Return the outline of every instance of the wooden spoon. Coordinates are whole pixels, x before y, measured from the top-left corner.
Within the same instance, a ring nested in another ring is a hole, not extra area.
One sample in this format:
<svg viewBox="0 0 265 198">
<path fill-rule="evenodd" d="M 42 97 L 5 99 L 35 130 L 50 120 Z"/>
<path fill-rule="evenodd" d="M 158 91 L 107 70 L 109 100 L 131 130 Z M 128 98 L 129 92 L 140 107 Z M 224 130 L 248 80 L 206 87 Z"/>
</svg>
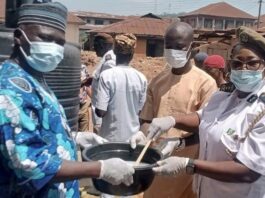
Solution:
<svg viewBox="0 0 265 198">
<path fill-rule="evenodd" d="M 153 140 L 149 140 L 146 144 L 142 151 L 141 152 L 136 161 L 135 167 L 136 166 L 138 166 L 139 165 L 141 161 L 144 156 L 144 155 L 146 152 L 152 141 Z"/>
</svg>

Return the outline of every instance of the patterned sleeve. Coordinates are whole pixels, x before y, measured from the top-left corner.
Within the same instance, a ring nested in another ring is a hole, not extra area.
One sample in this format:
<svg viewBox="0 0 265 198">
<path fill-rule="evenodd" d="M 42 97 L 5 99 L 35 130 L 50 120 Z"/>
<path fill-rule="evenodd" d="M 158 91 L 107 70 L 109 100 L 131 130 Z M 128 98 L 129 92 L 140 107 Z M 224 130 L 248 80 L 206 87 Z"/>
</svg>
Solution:
<svg viewBox="0 0 265 198">
<path fill-rule="evenodd" d="M 38 128 L 40 123 L 39 119 L 44 116 L 45 113 L 38 115 L 39 111 L 30 106 L 24 104 L 22 97 L 18 97 L 16 93 L 10 91 L 6 91 L 10 93 L 3 94 L 4 90 L 1 90 L 0 95 L 0 144 L 1 148 L 0 153 L 3 162 L 5 162 L 4 166 L 14 177 L 15 184 L 19 188 L 21 188 L 25 191 L 29 190 L 33 192 L 39 190 L 53 178 L 60 168 L 62 161 L 57 153 L 56 135 L 50 132 L 51 135 L 43 135 Z"/>
</svg>

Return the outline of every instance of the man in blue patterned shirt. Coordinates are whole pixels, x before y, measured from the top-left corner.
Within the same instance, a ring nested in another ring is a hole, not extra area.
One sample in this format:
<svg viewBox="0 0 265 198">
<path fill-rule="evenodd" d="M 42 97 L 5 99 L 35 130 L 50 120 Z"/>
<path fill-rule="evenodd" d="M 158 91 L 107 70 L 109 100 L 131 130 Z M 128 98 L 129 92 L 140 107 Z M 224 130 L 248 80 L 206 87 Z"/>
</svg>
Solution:
<svg viewBox="0 0 265 198">
<path fill-rule="evenodd" d="M 113 184 L 125 183 L 127 185 L 131 184 L 134 171 L 133 167 L 118 159 L 110 159 L 97 162 L 77 162 L 75 143 L 71 136 L 70 129 L 67 123 L 64 111 L 54 95 L 47 85 L 43 76 L 44 73 L 54 70 L 63 57 L 65 38 L 65 26 L 67 13 L 67 9 L 60 3 L 45 3 L 41 4 L 26 4 L 21 7 L 19 13 L 18 29 L 14 31 L 14 48 L 10 60 L 5 61 L 0 67 L 0 180 L 0 189 L 1 197 L 50 197 L 54 198 L 59 197 L 79 197 L 78 186 L 78 179 L 86 177 L 93 177 L 100 178 Z M 92 133 L 81 133 L 75 132 L 76 142 L 85 145 L 95 142 L 103 142 L 104 140 Z"/>
</svg>

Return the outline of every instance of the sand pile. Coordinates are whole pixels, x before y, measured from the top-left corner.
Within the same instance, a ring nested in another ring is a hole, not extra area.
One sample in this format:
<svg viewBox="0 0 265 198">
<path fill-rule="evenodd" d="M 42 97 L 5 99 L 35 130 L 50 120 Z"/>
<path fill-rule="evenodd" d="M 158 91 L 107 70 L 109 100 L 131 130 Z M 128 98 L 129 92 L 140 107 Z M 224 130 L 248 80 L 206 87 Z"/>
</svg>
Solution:
<svg viewBox="0 0 265 198">
<path fill-rule="evenodd" d="M 143 73 L 147 78 L 148 80 L 149 81 L 158 74 L 165 68 L 165 62 L 163 58 L 164 57 L 158 57 L 154 58 L 150 57 L 146 57 L 141 55 L 135 54 L 135 55 L 131 63 L 131 66 Z M 96 56 L 95 52 L 87 51 L 82 51 L 81 56 L 81 61 L 86 65 L 87 65 L 89 73 L 92 74 L 93 70 L 94 71 L 96 66 L 100 59 Z"/>
</svg>

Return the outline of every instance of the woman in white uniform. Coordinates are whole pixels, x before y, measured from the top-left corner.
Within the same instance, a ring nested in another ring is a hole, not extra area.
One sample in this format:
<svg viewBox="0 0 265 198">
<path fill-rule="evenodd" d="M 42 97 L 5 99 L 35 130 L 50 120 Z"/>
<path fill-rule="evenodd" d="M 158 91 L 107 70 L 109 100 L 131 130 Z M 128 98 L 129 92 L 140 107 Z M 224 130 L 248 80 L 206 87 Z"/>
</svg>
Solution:
<svg viewBox="0 0 265 198">
<path fill-rule="evenodd" d="M 265 90 L 264 72 L 265 64 L 265 39 L 260 35 L 254 31 L 244 27 L 240 27 L 237 32 L 239 43 L 234 48 L 229 63 L 231 71 L 230 81 L 235 85 L 236 89 L 231 93 L 219 91 L 214 94 L 206 107 L 198 112 L 190 114 L 180 114 L 175 117 L 168 116 L 154 119 L 149 129 L 148 138 L 156 138 L 172 127 L 181 128 L 185 127 L 190 129 L 193 133 L 199 133 L 200 147 L 199 159 L 191 159 L 183 157 L 170 157 L 162 161 L 158 162 L 158 167 L 154 168 L 154 171 L 163 175 L 171 175 L 178 174 L 184 171 L 188 174 L 195 174 L 194 189 L 199 197 L 206 198 L 265 198 Z M 130 140 L 139 142 L 140 138 L 135 137 Z M 176 186 L 177 189 L 182 186 Z"/>
</svg>

